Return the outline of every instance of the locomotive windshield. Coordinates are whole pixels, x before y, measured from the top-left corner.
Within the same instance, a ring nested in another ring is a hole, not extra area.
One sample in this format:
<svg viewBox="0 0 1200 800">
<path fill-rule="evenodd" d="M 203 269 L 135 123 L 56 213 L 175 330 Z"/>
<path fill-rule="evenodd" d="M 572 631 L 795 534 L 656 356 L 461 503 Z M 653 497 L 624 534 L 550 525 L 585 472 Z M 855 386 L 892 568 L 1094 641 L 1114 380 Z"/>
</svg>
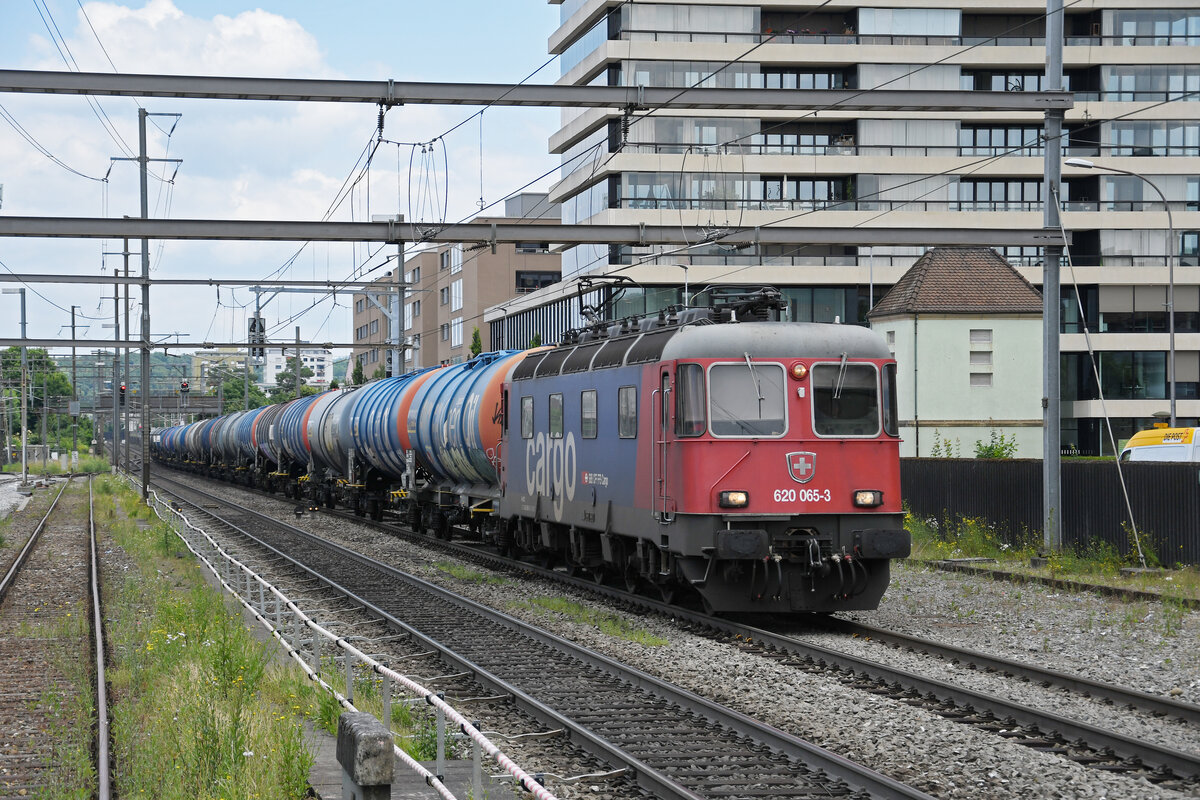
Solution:
<svg viewBox="0 0 1200 800">
<path fill-rule="evenodd" d="M 709 371 L 710 423 L 713 436 L 780 436 L 786 431 L 785 402 L 785 372 L 780 364 L 752 362 L 748 358 L 742 363 L 714 364 Z"/>
<path fill-rule="evenodd" d="M 877 436 L 880 430 L 880 412 L 878 392 L 878 373 L 872 364 L 848 364 L 844 360 L 840 363 L 814 365 L 812 369 L 812 381 L 815 434 L 822 436 Z"/>
</svg>

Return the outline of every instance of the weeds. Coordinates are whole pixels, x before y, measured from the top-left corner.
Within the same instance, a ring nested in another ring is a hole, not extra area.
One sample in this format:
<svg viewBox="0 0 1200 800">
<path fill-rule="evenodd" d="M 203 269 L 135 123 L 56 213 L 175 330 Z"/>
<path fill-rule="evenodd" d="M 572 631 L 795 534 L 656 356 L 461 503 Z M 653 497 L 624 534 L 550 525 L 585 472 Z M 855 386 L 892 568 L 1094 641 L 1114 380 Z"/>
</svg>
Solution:
<svg viewBox="0 0 1200 800">
<path fill-rule="evenodd" d="M 544 612 L 559 613 L 574 621 L 592 626 L 606 635 L 653 647 L 669 645 L 668 640 L 654 635 L 643 629 L 634 627 L 622 618 L 613 614 L 585 607 L 577 603 L 560 598 L 535 597 L 525 603 L 513 604 L 513 607 L 522 607 Z"/>
<path fill-rule="evenodd" d="M 303 745 L 301 702 L 290 708 L 275 700 L 292 681 L 290 670 L 268 666 L 268 653 L 247 631 L 238 612 L 231 613 L 220 596 L 203 581 L 192 562 L 162 557 L 160 532 L 154 525 L 144 529 L 135 522 L 149 514 L 138 498 L 106 478 L 96 481 L 96 509 L 113 539 L 137 565 L 109 586 L 108 609 L 113 660 L 109 676 L 115 702 L 112 709 L 116 792 L 125 797 L 191 798 L 196 797 L 304 797 L 311 758 Z"/>
<path fill-rule="evenodd" d="M 450 562 L 438 562 L 433 565 L 435 569 L 461 581 L 478 584 L 483 583 L 490 585 L 506 585 L 512 582 L 505 578 L 484 573 L 467 567 L 463 565 Z"/>
</svg>

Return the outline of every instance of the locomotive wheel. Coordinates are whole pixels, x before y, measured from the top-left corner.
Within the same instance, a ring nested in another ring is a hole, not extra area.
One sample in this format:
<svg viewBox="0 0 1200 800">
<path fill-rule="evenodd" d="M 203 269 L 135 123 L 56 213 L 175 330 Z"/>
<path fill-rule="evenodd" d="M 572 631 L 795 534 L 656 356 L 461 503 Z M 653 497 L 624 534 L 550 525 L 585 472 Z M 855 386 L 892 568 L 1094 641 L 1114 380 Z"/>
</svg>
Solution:
<svg viewBox="0 0 1200 800">
<path fill-rule="evenodd" d="M 608 569 L 606 565 L 602 565 L 591 568 L 591 578 L 594 583 L 598 585 L 602 585 L 606 582 L 608 575 Z"/>
</svg>

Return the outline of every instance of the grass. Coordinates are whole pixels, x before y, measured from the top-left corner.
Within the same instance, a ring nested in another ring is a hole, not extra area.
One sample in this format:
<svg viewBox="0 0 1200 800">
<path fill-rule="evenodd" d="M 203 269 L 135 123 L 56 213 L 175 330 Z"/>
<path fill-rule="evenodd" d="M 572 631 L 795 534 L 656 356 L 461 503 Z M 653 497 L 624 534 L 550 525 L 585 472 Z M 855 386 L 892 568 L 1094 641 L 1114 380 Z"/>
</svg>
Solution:
<svg viewBox="0 0 1200 800">
<path fill-rule="evenodd" d="M 111 683 L 116 794 L 123 797 L 188 798 L 303 798 L 312 759 L 303 742 L 303 720 L 317 705 L 313 687 L 298 684 L 293 669 L 271 665 L 268 650 L 247 631 L 240 613 L 230 610 L 221 596 L 204 581 L 196 561 L 177 557 L 183 548 L 163 546 L 172 540 L 163 522 L 140 527 L 135 520 L 148 520 L 153 513 L 115 479 L 107 477 L 96 480 L 97 521 L 137 566 L 105 587 L 112 665 L 108 675 Z"/>
<path fill-rule="evenodd" d="M 171 746 L 163 753 L 162 743 L 145 753 L 142 763 L 148 779 L 123 787 L 122 796 L 187 797 L 304 797 L 311 757 L 303 748 L 301 730 L 305 720 L 333 735 L 342 710 L 336 701 L 293 666 L 267 666 L 267 651 L 245 629 L 241 612 L 229 612 L 220 594 L 202 579 L 199 566 L 166 525 L 120 480 L 105 476 L 96 481 L 97 515 L 134 540 L 140 557 L 160 578 L 157 590 L 146 586 L 145 570 L 135 585 L 126 587 L 139 599 L 130 608 L 156 608 L 153 621 L 143 611 L 133 616 L 130 675 L 147 675 L 146 663 L 161 663 L 148 671 L 154 679 L 131 720 L 130 733 L 164 726 L 172 730 Z M 392 726 L 402 748 L 419 761 L 436 758 L 436 727 L 424 704 L 416 711 L 396 702 L 393 694 Z M 354 703 L 359 709 L 382 717 L 380 678 L 365 670 L 356 677 Z M 321 675 L 330 685 L 341 687 L 345 669 L 334 663 L 331 644 L 326 646 Z M 154 789 L 157 780 L 169 777 L 172 761 L 183 786 L 177 795 Z"/>
<path fill-rule="evenodd" d="M 608 636 L 652 647 L 666 646 L 670 641 L 654 635 L 644 629 L 635 627 L 624 619 L 614 614 L 583 606 L 578 603 L 561 598 L 536 597 L 524 602 L 510 604 L 510 608 L 524 608 L 547 614 L 555 613 L 562 615 L 575 622 L 591 626 Z"/>
<path fill-rule="evenodd" d="M 436 570 L 467 583 L 495 585 L 506 585 L 512 582 L 509 579 L 484 573 L 467 567 L 463 565 L 449 562 L 438 562 L 433 565 Z"/>
<path fill-rule="evenodd" d="M 80 473 L 105 473 L 110 472 L 111 468 L 110 462 L 103 458 L 85 456 L 80 459 L 79 468 L 73 472 Z M 31 474 L 39 474 L 57 475 L 63 473 L 58 462 L 47 460 L 45 470 L 42 469 L 42 463 L 40 459 L 35 460 L 31 459 L 27 463 L 27 471 Z M 2 470 L 7 473 L 21 473 L 21 465 L 19 461 L 13 464 L 3 465 Z"/>
<path fill-rule="evenodd" d="M 912 536 L 912 558 L 918 560 L 934 560 L 958 558 L 995 558 L 1003 569 L 1036 576 L 1074 579 L 1117 587 L 1135 589 L 1184 598 L 1200 599 L 1200 568 L 1193 566 L 1160 573 L 1149 573 L 1130 576 L 1120 574 L 1122 568 L 1140 565 L 1131 541 L 1128 554 L 1110 543 L 1094 540 L 1081 550 L 1067 549 L 1046 555 L 1045 566 L 1033 567 L 1030 560 L 1041 553 L 1042 539 L 1028 532 L 1016 537 L 1004 537 L 986 520 L 975 518 L 947 519 L 921 518 L 908 511 L 903 524 Z M 1158 560 L 1147 537 L 1143 536 L 1141 542 L 1149 564 L 1157 566 Z"/>
</svg>

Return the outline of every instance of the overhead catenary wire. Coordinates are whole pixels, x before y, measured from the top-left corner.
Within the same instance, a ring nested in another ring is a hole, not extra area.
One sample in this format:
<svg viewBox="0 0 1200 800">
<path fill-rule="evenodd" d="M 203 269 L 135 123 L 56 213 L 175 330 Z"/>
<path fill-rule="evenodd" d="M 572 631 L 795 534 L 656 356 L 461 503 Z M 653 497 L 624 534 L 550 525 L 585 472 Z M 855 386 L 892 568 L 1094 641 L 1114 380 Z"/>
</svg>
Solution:
<svg viewBox="0 0 1200 800">
<path fill-rule="evenodd" d="M 1093 347 L 1072 258 L 1069 246 L 1064 244 L 1064 253 L 1072 279 L 1072 287 L 1078 310 L 1081 328 L 1085 338 L 1085 344 L 1096 385 L 1106 429 L 1112 450 L 1119 481 L 1135 545 L 1142 568 L 1147 568 L 1147 562 L 1140 541 L 1140 536 L 1137 526 L 1120 457 L 1120 450 L 1117 445 L 1110 418 L 1108 412 L 1095 351 Z M 1060 218 L 1059 227 L 1065 243 L 1066 239 L 1066 229 Z M 1055 202 L 1060 202 L 1056 188 L 1052 187 Z M 1169 312 L 1174 313 L 1173 307 Z"/>
</svg>

